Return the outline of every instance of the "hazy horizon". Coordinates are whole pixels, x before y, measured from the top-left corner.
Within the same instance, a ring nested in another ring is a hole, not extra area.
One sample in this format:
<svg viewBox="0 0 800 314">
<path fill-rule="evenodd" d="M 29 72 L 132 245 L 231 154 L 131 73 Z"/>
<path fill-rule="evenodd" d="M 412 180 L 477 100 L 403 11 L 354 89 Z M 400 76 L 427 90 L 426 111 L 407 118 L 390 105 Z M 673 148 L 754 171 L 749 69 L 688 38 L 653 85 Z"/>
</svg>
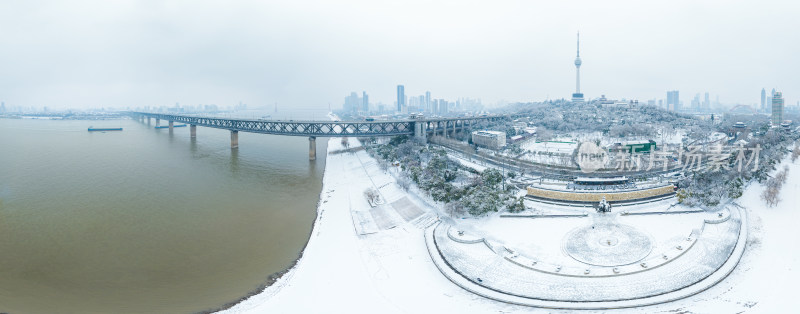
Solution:
<svg viewBox="0 0 800 314">
<path fill-rule="evenodd" d="M 240 101 L 252 107 L 269 106 L 277 102 L 282 107 L 304 108 L 339 107 L 350 91 L 369 93 L 371 102 L 393 105 L 397 84 L 404 84 L 408 97 L 431 91 L 433 97 L 454 100 L 459 97 L 481 98 L 485 104 L 567 98 L 575 89 L 575 33 L 581 31 L 581 88 L 587 97 L 632 98 L 642 100 L 666 98 L 666 90 L 678 90 L 686 106 L 696 93 L 708 92 L 724 103 L 758 104 L 761 87 L 783 91 L 787 106 L 800 101 L 794 56 L 800 54 L 798 3 L 787 1 L 742 2 L 738 1 L 603 1 L 556 2 L 547 4 L 516 1 L 489 2 L 357 1 L 326 2 L 316 1 L 269 2 L 237 1 L 216 3 L 204 1 L 33 1 L 0 3 L 0 26 L 5 30 L 0 37 L 0 99 L 8 106 L 47 106 L 54 109 L 72 108 L 215 104 L 230 105 Z"/>
</svg>

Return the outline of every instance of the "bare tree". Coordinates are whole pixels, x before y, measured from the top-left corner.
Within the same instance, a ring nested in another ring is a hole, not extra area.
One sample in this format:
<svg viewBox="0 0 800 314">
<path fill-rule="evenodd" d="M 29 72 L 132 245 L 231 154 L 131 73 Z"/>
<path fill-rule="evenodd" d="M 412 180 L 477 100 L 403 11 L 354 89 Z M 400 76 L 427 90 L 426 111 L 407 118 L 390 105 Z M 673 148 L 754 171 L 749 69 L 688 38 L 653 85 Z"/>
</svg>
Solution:
<svg viewBox="0 0 800 314">
<path fill-rule="evenodd" d="M 445 205 L 445 209 L 446 213 L 452 217 L 459 217 L 463 216 L 467 213 L 465 208 L 461 202 L 460 200 L 455 200 L 450 202 Z"/>
<path fill-rule="evenodd" d="M 364 191 L 364 195 L 368 202 L 373 206 L 377 205 L 377 204 L 380 200 L 380 195 L 377 190 L 373 189 L 374 188 L 370 188 Z"/>
<path fill-rule="evenodd" d="M 785 166 L 782 170 L 776 173 L 774 177 L 768 180 L 766 184 L 767 188 L 762 192 L 761 197 L 766 203 L 769 207 L 773 207 L 777 205 L 780 201 L 779 194 L 781 189 L 787 178 L 788 170 L 788 166 Z"/>
<path fill-rule="evenodd" d="M 396 181 L 398 185 L 402 190 L 407 191 L 409 190 L 411 183 L 410 177 L 409 179 L 407 175 L 402 175 Z"/>
<path fill-rule="evenodd" d="M 766 189 L 762 192 L 761 197 L 769 207 L 773 207 L 777 205 L 780 200 L 778 195 L 779 191 L 778 186 L 774 185 L 768 185 Z"/>
<path fill-rule="evenodd" d="M 383 170 L 381 171 L 386 172 L 388 170 L 388 166 L 389 166 L 387 162 L 383 161 L 378 161 L 378 163 L 377 163 L 380 170 Z"/>
<path fill-rule="evenodd" d="M 785 166 L 782 170 L 777 173 L 774 178 L 775 181 L 778 186 L 782 186 L 786 181 L 788 173 L 788 166 Z"/>
</svg>

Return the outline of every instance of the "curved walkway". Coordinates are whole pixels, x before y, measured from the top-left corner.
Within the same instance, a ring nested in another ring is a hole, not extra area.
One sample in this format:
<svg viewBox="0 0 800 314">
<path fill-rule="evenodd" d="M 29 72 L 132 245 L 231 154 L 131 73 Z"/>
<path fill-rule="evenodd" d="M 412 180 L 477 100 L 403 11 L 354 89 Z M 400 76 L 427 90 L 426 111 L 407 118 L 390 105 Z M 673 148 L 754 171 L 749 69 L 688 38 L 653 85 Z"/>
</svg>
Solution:
<svg viewBox="0 0 800 314">
<path fill-rule="evenodd" d="M 657 252 L 642 263 L 615 268 L 589 266 L 585 269 L 570 269 L 520 256 L 501 247 L 485 241 L 456 242 L 448 232 L 450 224 L 443 222 L 426 230 L 425 239 L 431 257 L 438 269 L 453 283 L 473 293 L 495 300 L 521 305 L 551 308 L 574 309 L 605 309 L 643 306 L 667 302 L 687 297 L 705 290 L 722 280 L 735 268 L 744 251 L 747 235 L 746 211 L 737 208 L 717 220 L 712 219 L 706 220 L 701 230 L 696 230 L 687 237 L 687 246 L 675 247 L 666 252 Z"/>
</svg>

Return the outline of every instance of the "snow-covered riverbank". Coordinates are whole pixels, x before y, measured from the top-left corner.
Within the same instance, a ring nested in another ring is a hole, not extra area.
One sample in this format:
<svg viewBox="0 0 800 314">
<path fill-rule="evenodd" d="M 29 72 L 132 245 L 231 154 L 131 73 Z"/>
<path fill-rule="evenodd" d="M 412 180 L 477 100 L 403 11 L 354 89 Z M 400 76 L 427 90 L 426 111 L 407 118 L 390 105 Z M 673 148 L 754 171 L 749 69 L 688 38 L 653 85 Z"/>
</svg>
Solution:
<svg viewBox="0 0 800 314">
<path fill-rule="evenodd" d="M 262 292 L 223 312 L 228 313 L 334 313 L 338 312 L 359 313 L 397 313 L 445 311 L 459 311 L 464 312 L 522 308 L 499 303 L 476 296 L 454 285 L 441 274 L 431 261 L 425 246 L 423 230 L 410 222 L 402 223 L 396 227 L 367 235 L 357 235 L 350 211 L 362 211 L 371 208 L 363 195 L 364 190 L 375 186 L 374 182 L 389 182 L 395 184 L 392 176 L 381 171 L 375 172 L 374 161 L 362 151 L 356 153 L 328 154 L 318 216 L 310 240 L 302 257 L 296 266 L 274 284 Z M 342 149 L 339 138 L 329 140 L 328 152 Z M 412 197 L 412 202 L 424 207 L 424 202 Z M 367 175 L 367 168 L 373 169 L 371 175 Z M 359 145 L 352 139 L 350 145 Z M 364 167 L 371 162 L 371 167 Z"/>
<path fill-rule="evenodd" d="M 423 228 L 412 221 L 399 220 L 396 226 L 370 234 L 358 235 L 351 212 L 368 212 L 371 208 L 362 194 L 367 188 L 375 188 L 384 193 L 405 195 L 382 195 L 388 199 L 406 197 L 429 214 L 436 210 L 415 196 L 398 190 L 392 176 L 378 169 L 374 160 L 363 151 L 351 153 L 328 154 L 317 218 L 312 234 L 303 256 L 294 268 L 266 290 L 223 312 L 226 313 L 346 313 L 519 312 L 553 312 L 553 310 L 510 305 L 480 297 L 462 289 L 446 279 L 432 263 L 425 245 Z M 622 310 L 618 313 L 642 313 L 680 311 L 691 313 L 785 312 L 793 306 L 793 284 L 800 281 L 800 253 L 793 249 L 795 240 L 800 238 L 800 228 L 795 227 L 800 216 L 796 206 L 800 189 L 800 165 L 790 165 L 790 173 L 781 195 L 784 200 L 775 208 L 766 208 L 758 197 L 763 187 L 754 183 L 738 202 L 747 208 L 751 221 L 749 244 L 740 264 L 731 275 L 718 285 L 697 295 L 675 302 L 642 308 Z M 343 149 L 338 137 L 329 141 L 328 152 Z M 351 140 L 351 147 L 359 144 Z"/>
</svg>

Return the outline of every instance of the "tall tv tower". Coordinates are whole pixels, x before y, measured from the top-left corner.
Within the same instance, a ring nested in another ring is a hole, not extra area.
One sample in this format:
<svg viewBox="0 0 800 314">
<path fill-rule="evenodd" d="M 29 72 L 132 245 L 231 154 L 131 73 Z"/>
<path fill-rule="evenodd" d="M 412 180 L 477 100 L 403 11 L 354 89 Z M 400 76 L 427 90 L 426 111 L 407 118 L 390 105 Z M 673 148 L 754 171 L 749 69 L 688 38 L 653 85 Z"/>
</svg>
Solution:
<svg viewBox="0 0 800 314">
<path fill-rule="evenodd" d="M 574 63 L 576 67 L 576 92 L 572 94 L 572 102 L 583 102 L 584 100 L 583 95 L 580 91 L 580 67 L 582 63 L 580 56 L 579 45 L 579 31 L 577 37 L 577 55 Z"/>
</svg>

